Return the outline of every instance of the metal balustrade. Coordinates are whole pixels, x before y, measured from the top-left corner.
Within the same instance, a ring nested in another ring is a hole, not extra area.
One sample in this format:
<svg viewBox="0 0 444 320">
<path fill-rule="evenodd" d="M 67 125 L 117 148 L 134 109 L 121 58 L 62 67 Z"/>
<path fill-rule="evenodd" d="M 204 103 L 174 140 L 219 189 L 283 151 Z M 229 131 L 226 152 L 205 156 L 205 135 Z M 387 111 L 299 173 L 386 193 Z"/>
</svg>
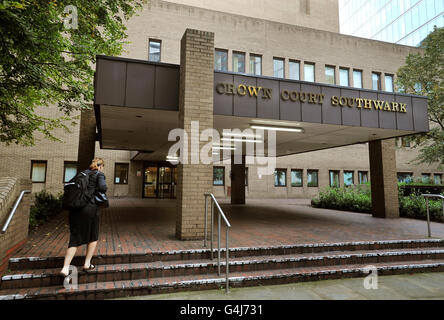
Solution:
<svg viewBox="0 0 444 320">
<path fill-rule="evenodd" d="M 211 226 L 210 245 L 211 243 L 210 254 L 211 260 L 213 260 L 213 240 L 214 218 L 214 207 L 216 206 L 218 213 L 218 251 L 217 249 L 218 257 L 218 274 L 220 277 L 220 260 L 221 224 L 221 216 L 225 222 L 226 228 L 226 293 L 229 293 L 229 230 L 231 226 L 219 204 L 216 199 L 212 193 L 205 193 L 205 230 L 204 247 L 207 247 L 207 243 L 208 207 L 208 198 L 210 198 L 211 208 Z"/>
<path fill-rule="evenodd" d="M 429 209 L 429 198 L 439 198 L 442 200 L 443 216 L 444 218 L 444 197 L 443 195 L 431 194 L 422 194 L 422 196 L 426 199 L 427 217 L 428 235 L 428 237 L 431 237 L 430 218 Z"/>
</svg>

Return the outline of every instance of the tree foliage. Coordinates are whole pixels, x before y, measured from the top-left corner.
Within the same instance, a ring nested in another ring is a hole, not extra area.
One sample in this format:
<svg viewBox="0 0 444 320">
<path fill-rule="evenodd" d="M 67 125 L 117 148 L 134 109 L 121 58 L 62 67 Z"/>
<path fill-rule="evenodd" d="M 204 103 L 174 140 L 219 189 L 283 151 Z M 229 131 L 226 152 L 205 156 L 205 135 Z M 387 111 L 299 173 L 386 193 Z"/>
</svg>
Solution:
<svg viewBox="0 0 444 320">
<path fill-rule="evenodd" d="M 420 147 L 419 156 L 414 160 L 418 163 L 425 163 L 430 164 L 438 162 L 441 167 L 444 165 L 444 28 L 435 28 L 433 32 L 429 34 L 427 38 L 423 40 L 420 46 L 423 49 L 423 53 L 411 54 L 406 58 L 406 65 L 402 67 L 398 70 L 397 79 L 399 87 L 403 89 L 406 93 L 417 94 L 428 97 L 428 111 L 430 124 L 430 132 L 423 134 L 412 136 L 411 139 L 414 143 L 414 147 Z"/>
<path fill-rule="evenodd" d="M 69 130 L 68 123 L 72 122 L 73 111 L 89 108 L 89 103 L 93 102 L 93 82 L 95 58 L 96 54 L 118 55 L 122 52 L 126 34 L 125 20 L 129 19 L 142 5 L 145 0 L 36 0 L 0 1 L 0 142 L 33 145 L 35 132 L 40 132 L 50 139 L 57 139 L 53 134 L 54 128 L 63 128 Z M 53 105 L 57 105 L 63 117 L 45 117 L 36 113 L 36 107 Z"/>
</svg>

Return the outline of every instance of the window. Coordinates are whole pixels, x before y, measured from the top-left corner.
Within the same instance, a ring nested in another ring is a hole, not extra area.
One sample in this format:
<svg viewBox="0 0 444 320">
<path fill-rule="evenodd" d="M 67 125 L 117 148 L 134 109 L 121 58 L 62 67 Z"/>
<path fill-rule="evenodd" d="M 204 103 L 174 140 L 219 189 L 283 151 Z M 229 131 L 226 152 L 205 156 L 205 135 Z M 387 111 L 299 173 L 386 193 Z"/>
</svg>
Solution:
<svg viewBox="0 0 444 320">
<path fill-rule="evenodd" d="M 250 54 L 250 74 L 257 75 L 261 75 L 262 73 L 262 56 L 258 55 Z"/>
<path fill-rule="evenodd" d="M 385 75 L 385 91 L 389 92 L 393 92 L 394 91 L 393 84 L 393 75 Z"/>
<path fill-rule="evenodd" d="M 315 80 L 315 65 L 311 63 L 305 63 L 304 66 L 304 79 L 305 81 L 314 82 Z"/>
<path fill-rule="evenodd" d="M 345 68 L 341 68 L 339 69 L 340 75 L 340 85 L 343 86 L 349 86 L 349 69 Z"/>
<path fill-rule="evenodd" d="M 161 58 L 161 42 L 160 40 L 156 40 L 150 39 L 149 42 L 149 61 L 156 62 L 160 62 Z"/>
<path fill-rule="evenodd" d="M 127 163 L 116 163 L 115 166 L 115 172 L 114 177 L 115 175 L 114 182 L 116 184 L 128 184 L 128 178 L 129 164 Z"/>
<path fill-rule="evenodd" d="M 344 171 L 344 184 L 345 186 L 349 186 L 354 184 L 354 172 L 352 171 Z"/>
<path fill-rule="evenodd" d="M 440 174 L 434 174 L 434 184 L 440 185 L 443 183 L 442 176 L 444 175 Z"/>
<path fill-rule="evenodd" d="M 295 80 L 300 80 L 300 62 L 298 61 L 290 60 L 289 63 L 289 78 Z"/>
<path fill-rule="evenodd" d="M 224 186 L 225 176 L 225 167 L 214 167 L 213 170 L 213 185 L 218 186 Z"/>
<path fill-rule="evenodd" d="M 411 173 L 397 173 L 397 176 L 398 182 L 405 183 L 409 183 L 413 182 L 413 174 Z"/>
<path fill-rule="evenodd" d="M 283 78 L 285 77 L 284 62 L 286 60 L 279 58 L 274 58 L 273 61 L 273 63 L 274 77 Z"/>
<path fill-rule="evenodd" d="M 228 71 L 228 52 L 227 50 L 217 49 L 215 51 L 215 70 L 220 71 Z"/>
<path fill-rule="evenodd" d="M 233 72 L 245 73 L 245 53 L 238 52 L 234 52 L 233 50 L 233 58 L 232 56 L 233 62 Z"/>
<path fill-rule="evenodd" d="M 410 139 L 407 137 L 402 137 L 400 138 L 401 140 L 401 147 L 409 147 L 411 146 Z"/>
<path fill-rule="evenodd" d="M 333 187 L 340 187 L 340 181 L 339 177 L 340 171 L 330 170 L 329 172 L 330 182 L 330 186 Z"/>
<path fill-rule="evenodd" d="M 33 183 L 45 183 L 46 181 L 46 177 L 47 161 L 33 161 L 35 160 L 31 161 L 31 179 Z"/>
<path fill-rule="evenodd" d="M 248 186 L 248 167 L 246 167 L 245 170 L 245 186 Z"/>
<path fill-rule="evenodd" d="M 66 183 L 76 176 L 78 170 L 77 163 L 75 162 L 65 162 L 64 165 L 64 183 Z"/>
<path fill-rule="evenodd" d="M 360 70 L 354 70 L 353 73 L 353 84 L 355 88 L 363 88 L 362 81 L 362 71 Z"/>
<path fill-rule="evenodd" d="M 359 171 L 358 174 L 358 179 L 359 184 L 364 184 L 368 183 L 369 179 L 368 181 L 368 172 L 366 171 Z"/>
<path fill-rule="evenodd" d="M 287 170 L 285 169 L 276 169 L 274 174 L 275 178 L 275 187 L 284 187 L 287 185 L 286 182 L 286 176 Z"/>
<path fill-rule="evenodd" d="M 431 174 L 429 173 L 422 173 L 422 183 L 428 184 L 432 183 L 431 178 Z"/>
<path fill-rule="evenodd" d="M 307 170 L 307 186 L 310 187 L 318 187 L 318 170 Z"/>
<path fill-rule="evenodd" d="M 375 90 L 381 90 L 380 74 L 378 73 L 372 73 L 372 89 Z"/>
<path fill-rule="evenodd" d="M 303 171 L 301 170 L 292 169 L 291 172 L 291 186 L 294 187 L 302 187 L 303 185 Z"/>
<path fill-rule="evenodd" d="M 333 66 L 326 66 L 325 69 L 325 82 L 329 84 L 335 84 L 335 67 Z"/>
</svg>

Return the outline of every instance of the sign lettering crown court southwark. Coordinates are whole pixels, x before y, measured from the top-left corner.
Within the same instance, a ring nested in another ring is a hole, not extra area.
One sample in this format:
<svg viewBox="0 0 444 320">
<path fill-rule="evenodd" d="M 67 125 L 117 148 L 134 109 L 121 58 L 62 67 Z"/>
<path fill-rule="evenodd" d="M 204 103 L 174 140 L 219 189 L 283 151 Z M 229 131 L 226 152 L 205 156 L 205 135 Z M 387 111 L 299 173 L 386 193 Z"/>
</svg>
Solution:
<svg viewBox="0 0 444 320">
<path fill-rule="evenodd" d="M 353 107 L 360 108 L 403 113 L 407 113 L 407 104 L 391 101 L 377 100 L 361 98 L 339 96 L 332 96 L 330 101 L 332 106 L 337 106 L 353 108 Z M 216 92 L 219 94 L 234 95 L 256 97 L 256 98 L 260 96 L 264 99 L 272 99 L 272 89 L 241 84 L 236 87 L 233 83 L 218 83 L 216 86 Z M 325 94 L 284 90 L 282 90 L 279 97 L 284 101 L 289 101 L 313 104 L 318 104 L 323 105 L 325 101 Z"/>
</svg>

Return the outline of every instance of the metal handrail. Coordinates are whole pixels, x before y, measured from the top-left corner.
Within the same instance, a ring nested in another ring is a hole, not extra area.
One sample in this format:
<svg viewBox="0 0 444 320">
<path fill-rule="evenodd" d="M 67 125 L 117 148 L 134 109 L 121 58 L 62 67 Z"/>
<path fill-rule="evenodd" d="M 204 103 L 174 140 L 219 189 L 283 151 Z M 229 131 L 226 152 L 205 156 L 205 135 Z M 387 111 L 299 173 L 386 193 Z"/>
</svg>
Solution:
<svg viewBox="0 0 444 320">
<path fill-rule="evenodd" d="M 20 194 L 13 207 L 6 222 L 5 223 L 1 231 L 1 234 L 4 234 L 9 226 L 10 223 L 25 193 L 29 193 L 32 191 L 28 190 L 23 190 Z"/>
<path fill-rule="evenodd" d="M 229 245 L 228 247 L 229 239 L 229 228 L 231 228 L 231 225 L 225 215 L 219 204 L 216 199 L 212 193 L 205 193 L 205 230 L 204 247 L 207 247 L 207 239 L 208 207 L 208 197 L 212 198 L 211 205 L 211 238 L 210 236 L 211 249 L 210 250 L 211 260 L 213 260 L 213 241 L 214 209 L 214 205 L 216 205 L 218 212 L 218 274 L 220 277 L 220 245 L 221 223 L 221 215 L 226 225 L 226 293 L 229 293 L 229 276 L 228 278 L 229 270 Z"/>
<path fill-rule="evenodd" d="M 430 218 L 429 209 L 429 198 L 440 198 L 442 199 L 443 215 L 444 218 L 444 196 L 439 194 L 422 194 L 422 196 L 426 199 L 427 217 L 428 235 L 428 237 L 431 237 Z"/>
</svg>

